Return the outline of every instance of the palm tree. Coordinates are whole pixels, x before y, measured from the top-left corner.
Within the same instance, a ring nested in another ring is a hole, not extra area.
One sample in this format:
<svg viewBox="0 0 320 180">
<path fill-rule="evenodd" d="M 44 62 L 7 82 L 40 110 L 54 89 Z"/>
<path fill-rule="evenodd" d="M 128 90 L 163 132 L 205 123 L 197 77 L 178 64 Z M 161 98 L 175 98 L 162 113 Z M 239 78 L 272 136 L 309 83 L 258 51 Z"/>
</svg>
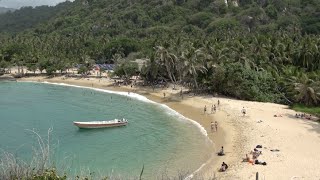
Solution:
<svg viewBox="0 0 320 180">
<path fill-rule="evenodd" d="M 320 101 L 320 82 L 315 81 L 309 78 L 307 74 L 299 72 L 298 76 L 296 77 L 292 77 L 291 79 L 295 88 L 296 93 L 295 98 L 297 102 L 300 102 L 305 104 L 309 106 L 313 105 L 317 105 Z"/>
<path fill-rule="evenodd" d="M 168 75 L 172 83 L 175 85 L 176 83 L 175 73 L 176 71 L 175 63 L 176 63 L 178 58 L 177 57 L 175 54 L 169 52 L 168 49 L 162 46 L 156 46 L 155 49 L 156 50 L 155 55 L 156 60 L 158 60 L 160 65 L 164 65 L 166 69 Z"/>
<path fill-rule="evenodd" d="M 197 80 L 198 74 L 198 72 L 204 73 L 208 70 L 207 69 L 204 64 L 205 64 L 205 61 L 208 56 L 200 47 L 200 49 L 196 49 L 193 45 L 192 43 L 188 45 L 186 46 L 188 46 L 182 54 L 181 59 L 185 60 L 184 61 L 185 68 L 188 73 L 193 76 L 193 80 L 195 84 L 196 89 L 200 88 L 199 87 Z"/>
</svg>

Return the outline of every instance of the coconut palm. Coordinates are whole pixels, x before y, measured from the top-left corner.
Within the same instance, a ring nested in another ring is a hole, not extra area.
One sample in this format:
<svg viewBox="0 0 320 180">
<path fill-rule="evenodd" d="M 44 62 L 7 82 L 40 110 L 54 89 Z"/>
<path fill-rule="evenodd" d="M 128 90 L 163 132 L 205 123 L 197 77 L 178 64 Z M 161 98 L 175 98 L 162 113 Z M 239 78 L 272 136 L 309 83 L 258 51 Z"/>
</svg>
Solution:
<svg viewBox="0 0 320 180">
<path fill-rule="evenodd" d="M 310 106 L 312 105 L 316 105 L 320 103 L 320 83 L 309 78 L 307 74 L 303 73 L 300 72 L 297 77 L 292 77 L 291 80 L 292 81 L 295 88 L 296 93 L 295 98 L 297 102 L 303 103 Z"/>
<path fill-rule="evenodd" d="M 175 75 L 176 70 L 175 63 L 176 63 L 178 58 L 177 57 L 176 55 L 170 52 L 169 51 L 168 49 L 162 46 L 156 46 L 155 49 L 155 58 L 159 63 L 160 65 L 164 65 L 166 69 L 167 73 L 170 79 L 173 84 L 176 84 L 176 80 Z"/>
<path fill-rule="evenodd" d="M 198 74 L 199 72 L 204 73 L 208 70 L 207 69 L 205 65 L 205 61 L 208 56 L 200 47 L 200 49 L 196 49 L 193 45 L 194 44 L 189 44 L 188 46 L 182 54 L 181 58 L 184 62 L 186 72 L 188 72 L 188 74 L 192 75 L 195 86 L 197 90 L 199 87 L 197 80 Z"/>
</svg>

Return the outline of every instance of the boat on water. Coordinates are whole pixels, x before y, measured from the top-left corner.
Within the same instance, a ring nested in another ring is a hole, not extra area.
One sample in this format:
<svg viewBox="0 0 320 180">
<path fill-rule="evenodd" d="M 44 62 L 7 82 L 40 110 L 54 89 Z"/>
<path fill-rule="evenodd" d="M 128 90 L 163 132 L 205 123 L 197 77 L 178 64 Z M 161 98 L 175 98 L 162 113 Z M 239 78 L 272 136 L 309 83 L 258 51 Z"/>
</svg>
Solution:
<svg viewBox="0 0 320 180">
<path fill-rule="evenodd" d="M 128 124 L 128 122 L 127 120 L 123 118 L 124 119 L 117 119 L 105 121 L 94 121 L 82 122 L 74 121 L 73 124 L 78 127 L 80 128 L 93 129 L 98 128 L 102 128 L 115 127 L 124 126 Z"/>
</svg>

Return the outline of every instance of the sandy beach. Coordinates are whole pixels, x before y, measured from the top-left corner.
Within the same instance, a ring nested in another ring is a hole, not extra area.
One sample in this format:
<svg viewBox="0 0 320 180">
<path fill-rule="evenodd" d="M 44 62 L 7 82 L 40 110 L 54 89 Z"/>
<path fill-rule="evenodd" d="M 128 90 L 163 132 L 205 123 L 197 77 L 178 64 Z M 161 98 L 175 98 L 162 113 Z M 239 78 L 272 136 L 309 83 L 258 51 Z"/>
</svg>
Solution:
<svg viewBox="0 0 320 180">
<path fill-rule="evenodd" d="M 259 179 L 265 179 L 314 180 L 320 180 L 320 172 L 318 168 L 320 165 L 320 153 L 317 152 L 320 147 L 320 124 L 312 120 L 301 119 L 294 116 L 297 112 L 290 110 L 287 106 L 276 104 L 244 101 L 221 97 L 205 96 L 195 96 L 192 94 L 183 94 L 183 99 L 180 95 L 180 87 L 175 90 L 170 87 L 165 89 L 157 88 L 153 91 L 150 87 L 112 86 L 113 80 L 105 78 L 98 79 L 94 78 L 74 78 L 56 77 L 52 78 L 38 77 L 21 78 L 19 81 L 31 81 L 63 83 L 111 90 L 116 91 L 134 92 L 145 96 L 154 101 L 165 104 L 185 116 L 200 123 L 206 130 L 216 149 L 216 152 L 207 152 L 213 154 L 213 158 L 198 172 L 202 175 L 209 178 L 214 176 L 218 179 L 240 179 L 247 180 L 256 178 L 256 173 L 259 172 Z M 247 162 L 241 162 L 245 155 L 254 149 L 258 145 L 263 145 L 260 149 L 262 153 L 257 160 L 261 161 L 265 161 L 268 165 L 253 165 Z M 222 162 L 226 162 L 229 167 L 226 172 L 218 172 Z M 211 121 L 218 121 L 218 131 L 212 131 L 210 125 Z M 226 156 L 216 156 L 217 151 L 224 145 Z M 217 113 L 211 113 L 211 108 L 215 103 L 217 108 Z M 246 109 L 247 113 L 244 117 L 241 112 L 243 107 Z M 207 113 L 203 112 L 204 106 L 207 106 Z M 218 99 L 221 105 L 217 105 Z M 274 115 L 280 116 L 282 117 L 274 117 Z M 167 96 L 164 98 L 164 92 Z"/>
</svg>

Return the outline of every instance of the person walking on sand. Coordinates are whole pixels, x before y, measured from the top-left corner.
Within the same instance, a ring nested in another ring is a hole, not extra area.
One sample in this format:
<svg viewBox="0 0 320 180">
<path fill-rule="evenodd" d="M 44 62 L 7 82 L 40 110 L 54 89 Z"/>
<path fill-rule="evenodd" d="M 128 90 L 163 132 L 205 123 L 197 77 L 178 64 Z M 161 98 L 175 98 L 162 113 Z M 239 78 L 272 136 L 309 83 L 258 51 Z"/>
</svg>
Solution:
<svg viewBox="0 0 320 180">
<path fill-rule="evenodd" d="M 206 114 L 207 108 L 205 104 L 204 109 L 204 114 Z"/>
<path fill-rule="evenodd" d="M 243 107 L 242 111 L 241 111 L 244 117 L 246 114 L 246 109 Z"/>
<path fill-rule="evenodd" d="M 214 112 L 215 114 L 216 112 L 216 106 L 215 104 L 213 108 Z"/>
<path fill-rule="evenodd" d="M 214 105 L 212 105 L 211 110 L 211 115 L 213 113 L 214 109 Z"/>
<path fill-rule="evenodd" d="M 215 129 L 217 132 L 218 126 L 218 122 L 216 120 L 214 126 L 215 124 Z"/>
<path fill-rule="evenodd" d="M 166 96 L 166 93 L 164 91 L 163 95 L 165 99 Z"/>
<path fill-rule="evenodd" d="M 211 132 L 213 132 L 215 127 L 213 122 L 211 122 Z"/>
<path fill-rule="evenodd" d="M 220 101 L 218 99 L 218 107 L 220 105 Z"/>
<path fill-rule="evenodd" d="M 180 97 L 183 99 L 183 92 L 181 87 L 180 93 Z"/>
</svg>

